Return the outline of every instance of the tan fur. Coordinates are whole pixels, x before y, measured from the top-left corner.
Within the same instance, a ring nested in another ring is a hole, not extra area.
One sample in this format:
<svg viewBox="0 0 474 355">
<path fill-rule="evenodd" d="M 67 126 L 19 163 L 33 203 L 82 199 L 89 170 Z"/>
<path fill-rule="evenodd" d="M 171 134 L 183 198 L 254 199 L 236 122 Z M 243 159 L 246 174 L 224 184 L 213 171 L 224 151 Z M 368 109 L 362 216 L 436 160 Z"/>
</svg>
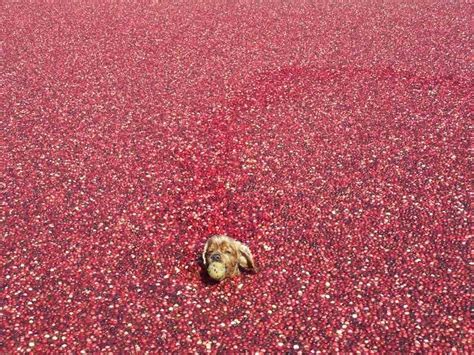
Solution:
<svg viewBox="0 0 474 355">
<path fill-rule="evenodd" d="M 214 235 L 206 242 L 202 256 L 204 265 L 207 266 L 211 263 L 211 257 L 216 254 L 220 256 L 222 262 L 226 267 L 226 278 L 230 278 L 240 274 L 240 268 L 256 272 L 254 260 L 249 248 L 242 243 L 225 235 Z"/>
</svg>

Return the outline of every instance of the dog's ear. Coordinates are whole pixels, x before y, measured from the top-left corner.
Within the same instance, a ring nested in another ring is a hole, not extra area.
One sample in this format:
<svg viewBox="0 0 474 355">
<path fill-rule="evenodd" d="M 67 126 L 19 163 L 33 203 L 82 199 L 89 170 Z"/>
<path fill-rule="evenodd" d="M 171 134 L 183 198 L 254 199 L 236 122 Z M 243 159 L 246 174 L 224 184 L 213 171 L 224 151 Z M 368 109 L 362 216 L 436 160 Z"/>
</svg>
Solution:
<svg viewBox="0 0 474 355">
<path fill-rule="evenodd" d="M 240 267 L 256 272 L 257 271 L 253 257 L 249 248 L 245 245 L 243 243 L 237 242 L 238 255 L 238 263 Z"/>
<path fill-rule="evenodd" d="M 206 243 L 204 247 L 204 249 L 202 255 L 202 259 L 203 265 L 205 265 L 206 267 L 207 262 L 206 257 L 206 253 L 207 253 L 210 242 L 210 238 Z"/>
</svg>

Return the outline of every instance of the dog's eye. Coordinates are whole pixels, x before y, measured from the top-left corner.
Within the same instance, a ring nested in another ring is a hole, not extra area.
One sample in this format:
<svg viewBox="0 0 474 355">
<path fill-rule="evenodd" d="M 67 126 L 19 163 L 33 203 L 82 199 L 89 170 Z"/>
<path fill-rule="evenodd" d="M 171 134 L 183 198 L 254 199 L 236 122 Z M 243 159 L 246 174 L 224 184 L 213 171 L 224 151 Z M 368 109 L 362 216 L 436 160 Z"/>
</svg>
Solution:
<svg viewBox="0 0 474 355">
<path fill-rule="evenodd" d="M 225 251 L 226 254 L 231 254 L 233 253 L 229 250 Z"/>
</svg>

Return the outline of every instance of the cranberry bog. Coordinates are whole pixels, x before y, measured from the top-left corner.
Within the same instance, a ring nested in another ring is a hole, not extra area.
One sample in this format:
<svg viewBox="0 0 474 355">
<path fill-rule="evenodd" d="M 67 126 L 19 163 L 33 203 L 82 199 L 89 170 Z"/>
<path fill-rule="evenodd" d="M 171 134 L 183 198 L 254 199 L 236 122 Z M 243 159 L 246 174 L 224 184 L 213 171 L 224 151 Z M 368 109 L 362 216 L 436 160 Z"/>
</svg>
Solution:
<svg viewBox="0 0 474 355">
<path fill-rule="evenodd" d="M 469 310 L 469 226 L 470 156 L 469 122 L 472 110 L 472 6 L 468 2 L 422 1 L 377 3 L 345 2 L 292 1 L 215 1 L 4 1 L 0 4 L 2 72 L 0 262 L 0 353 L 194 352 L 229 353 L 398 352 L 473 352 Z M 199 255 L 208 236 L 223 232 L 250 245 L 260 271 L 216 284 L 205 281 Z"/>
</svg>

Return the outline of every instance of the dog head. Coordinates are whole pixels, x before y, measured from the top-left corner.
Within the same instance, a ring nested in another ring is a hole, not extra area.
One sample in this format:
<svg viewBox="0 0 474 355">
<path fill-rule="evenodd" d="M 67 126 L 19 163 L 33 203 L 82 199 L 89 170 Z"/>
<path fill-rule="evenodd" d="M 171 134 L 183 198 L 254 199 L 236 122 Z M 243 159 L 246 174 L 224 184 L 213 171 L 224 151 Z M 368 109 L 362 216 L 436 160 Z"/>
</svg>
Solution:
<svg viewBox="0 0 474 355">
<path fill-rule="evenodd" d="M 224 264 L 226 268 L 226 277 L 231 277 L 239 274 L 239 267 L 251 271 L 256 271 L 255 265 L 252 254 L 247 246 L 240 242 L 224 235 L 214 235 L 206 242 L 202 256 L 204 265 L 207 266 L 213 262 L 220 262 Z"/>
</svg>

